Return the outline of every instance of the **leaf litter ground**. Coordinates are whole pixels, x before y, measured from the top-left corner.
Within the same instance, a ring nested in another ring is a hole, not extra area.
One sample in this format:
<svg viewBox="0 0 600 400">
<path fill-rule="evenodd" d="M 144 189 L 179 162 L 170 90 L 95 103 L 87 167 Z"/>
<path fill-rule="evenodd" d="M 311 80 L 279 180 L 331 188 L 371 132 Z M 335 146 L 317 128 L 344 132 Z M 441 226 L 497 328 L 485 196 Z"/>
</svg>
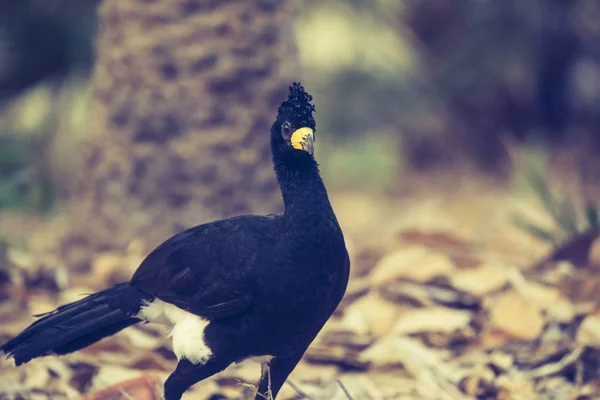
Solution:
<svg viewBox="0 0 600 400">
<path fill-rule="evenodd" d="M 569 244 L 560 257 L 549 257 L 557 251 L 512 225 L 510 215 L 517 209 L 539 219 L 545 217 L 532 200 L 480 189 L 453 194 L 444 193 L 393 199 L 374 199 L 358 192 L 333 195 L 333 203 L 346 234 L 353 267 L 351 280 L 343 303 L 315 341 L 280 393 L 280 399 L 449 399 L 594 399 L 600 391 L 600 273 L 600 241 L 595 234 L 585 247 Z M 0 364 L 0 399 L 37 398 L 132 399 L 158 399 L 161 384 L 175 366 L 175 359 L 160 327 L 141 324 L 66 357 L 45 357 L 16 369 L 3 360 Z M 2 342 L 16 334 L 33 320 L 32 316 L 129 277 L 144 255 L 142 243 L 134 241 L 127 253 L 108 252 L 94 258 L 89 273 L 70 274 L 54 257 L 8 248 L 0 272 L 0 338 Z M 183 396 L 189 399 L 234 399 L 251 397 L 261 369 L 254 363 L 241 363 L 196 386 Z"/>
</svg>

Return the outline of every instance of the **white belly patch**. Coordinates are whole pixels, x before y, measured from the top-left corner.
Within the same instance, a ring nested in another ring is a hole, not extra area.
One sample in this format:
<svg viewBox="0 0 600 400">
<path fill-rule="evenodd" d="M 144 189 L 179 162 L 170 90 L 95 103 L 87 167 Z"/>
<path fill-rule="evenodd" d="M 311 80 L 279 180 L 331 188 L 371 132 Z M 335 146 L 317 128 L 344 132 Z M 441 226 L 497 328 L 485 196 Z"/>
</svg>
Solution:
<svg viewBox="0 0 600 400">
<path fill-rule="evenodd" d="M 173 342 L 173 350 L 179 361 L 184 358 L 194 364 L 205 363 L 210 359 L 213 354 L 211 350 L 205 342 L 204 335 L 204 331 L 210 322 L 198 316 L 158 299 L 156 299 L 150 302 L 146 302 L 141 308 L 136 317 L 147 321 L 166 325 L 171 327 L 171 335 Z"/>
</svg>

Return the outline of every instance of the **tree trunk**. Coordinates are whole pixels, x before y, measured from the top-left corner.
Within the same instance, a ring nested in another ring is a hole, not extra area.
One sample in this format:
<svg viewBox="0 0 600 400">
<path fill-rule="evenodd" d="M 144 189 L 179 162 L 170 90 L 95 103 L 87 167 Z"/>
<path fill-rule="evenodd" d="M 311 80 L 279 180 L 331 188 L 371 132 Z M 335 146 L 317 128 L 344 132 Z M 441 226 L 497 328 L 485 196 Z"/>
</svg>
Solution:
<svg viewBox="0 0 600 400">
<path fill-rule="evenodd" d="M 226 216 L 250 212 L 272 212 L 281 210 L 282 205 L 271 164 L 269 148 L 269 128 L 292 80 L 296 78 L 298 60 L 293 34 L 293 2 L 278 0 L 104 0 L 100 6 L 96 69 L 93 76 L 93 114 L 90 138 L 65 192 L 70 228 L 61 245 L 62 254 L 71 265 L 84 267 L 94 252 L 124 248 L 135 238 L 142 238 L 148 250 L 183 228 Z"/>
</svg>

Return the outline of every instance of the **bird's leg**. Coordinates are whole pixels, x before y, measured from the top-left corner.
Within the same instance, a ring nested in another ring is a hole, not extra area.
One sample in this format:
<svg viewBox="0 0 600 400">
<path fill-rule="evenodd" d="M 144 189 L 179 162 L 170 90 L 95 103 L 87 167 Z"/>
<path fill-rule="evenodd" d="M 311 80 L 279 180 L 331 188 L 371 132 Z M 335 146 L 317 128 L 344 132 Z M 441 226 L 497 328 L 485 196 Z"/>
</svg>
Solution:
<svg viewBox="0 0 600 400">
<path fill-rule="evenodd" d="M 268 361 L 261 364 L 261 383 L 263 378 L 267 380 L 267 385 L 266 392 L 264 393 L 260 392 L 260 389 L 258 393 L 260 393 L 265 396 L 266 399 L 269 400 L 273 398 L 271 388 L 270 362 Z"/>
<path fill-rule="evenodd" d="M 304 351 L 302 351 L 286 357 L 279 357 L 273 358 L 269 364 L 263 364 L 261 378 L 255 400 L 275 399 L 279 391 L 290 374 L 303 356 Z"/>
<path fill-rule="evenodd" d="M 169 376 L 164 385 L 164 391 L 161 400 L 179 400 L 185 391 L 196 383 L 224 370 L 231 362 L 212 359 L 204 364 L 194 364 L 186 359 L 182 359 L 178 363 L 174 372 Z"/>
</svg>

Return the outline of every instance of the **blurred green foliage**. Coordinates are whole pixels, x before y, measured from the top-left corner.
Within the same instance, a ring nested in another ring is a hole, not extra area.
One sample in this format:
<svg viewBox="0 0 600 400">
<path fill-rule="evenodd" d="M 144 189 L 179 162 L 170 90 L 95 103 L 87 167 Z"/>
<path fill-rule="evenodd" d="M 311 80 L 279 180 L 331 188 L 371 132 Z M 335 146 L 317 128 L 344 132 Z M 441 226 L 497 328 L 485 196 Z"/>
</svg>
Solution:
<svg viewBox="0 0 600 400">
<path fill-rule="evenodd" d="M 548 176 L 543 173 L 538 160 L 533 161 L 531 156 L 527 161 L 523 175 L 544 210 L 553 222 L 551 227 L 543 226 L 520 214 L 514 215 L 514 222 L 517 226 L 540 240 L 551 243 L 556 247 L 575 236 L 587 233 L 588 232 L 600 232 L 599 205 L 581 193 L 571 193 L 567 196 L 564 191 L 558 192 L 554 189 Z"/>
<path fill-rule="evenodd" d="M 376 133 L 374 138 L 367 136 L 357 137 L 351 140 L 343 140 L 323 137 L 324 140 L 319 142 L 317 156 L 321 159 L 320 154 L 326 154 L 326 160 L 320 166 L 323 177 L 328 187 L 333 190 L 350 190 L 357 189 L 368 192 L 380 193 L 392 190 L 396 181 L 399 165 L 402 161 L 397 152 L 397 135 L 381 133 Z"/>
<path fill-rule="evenodd" d="M 598 55 L 600 4 L 597 0 L 509 0 L 497 1 L 463 0 L 310 0 L 298 2 L 301 9 L 296 31 L 303 68 L 302 80 L 315 95 L 319 131 L 324 133 L 319 150 L 326 178 L 336 187 L 384 190 L 395 184 L 403 167 L 448 169 L 448 163 L 470 163 L 477 169 L 495 173 L 508 165 L 502 140 L 509 136 L 523 142 L 542 139 L 551 151 L 570 148 L 570 142 L 585 143 L 581 148 L 591 154 L 600 150 L 600 111 L 600 59 Z M 45 91 L 53 99 L 62 90 L 74 90 L 67 83 L 73 75 L 89 76 L 93 66 L 93 44 L 96 31 L 96 0 L 22 0 L 0 4 L 0 107 L 13 102 L 24 90 Z M 47 123 L 47 118 L 34 118 L 30 112 L 24 114 L 26 129 L 18 129 L 0 116 L 2 136 L 0 167 L 0 207 L 48 210 L 53 207 L 49 142 L 42 145 L 30 138 L 59 135 L 56 141 L 67 147 L 72 145 L 71 135 L 85 133 L 87 125 L 68 126 Z M 574 212 L 565 201 L 551 208 L 564 228 L 574 229 L 566 216 Z M 55 113 L 57 106 L 36 104 L 36 114 Z M 545 189 L 534 179 L 538 192 Z M 87 92 L 78 95 L 83 103 Z"/>
<path fill-rule="evenodd" d="M 42 141 L 29 138 L 0 132 L 0 210 L 7 208 L 25 211 L 37 211 L 46 212 L 51 210 L 54 204 L 54 197 L 52 180 L 50 171 L 47 167 L 46 163 L 42 161 L 45 157 L 44 148 L 41 144 Z"/>
</svg>

